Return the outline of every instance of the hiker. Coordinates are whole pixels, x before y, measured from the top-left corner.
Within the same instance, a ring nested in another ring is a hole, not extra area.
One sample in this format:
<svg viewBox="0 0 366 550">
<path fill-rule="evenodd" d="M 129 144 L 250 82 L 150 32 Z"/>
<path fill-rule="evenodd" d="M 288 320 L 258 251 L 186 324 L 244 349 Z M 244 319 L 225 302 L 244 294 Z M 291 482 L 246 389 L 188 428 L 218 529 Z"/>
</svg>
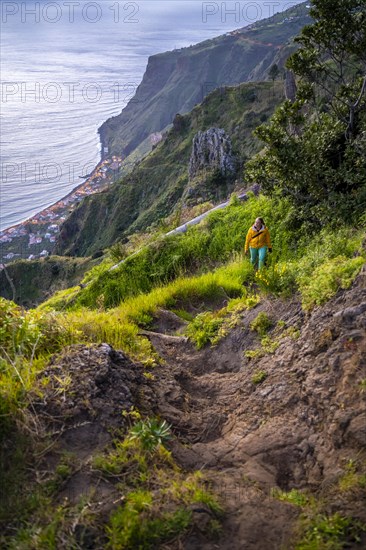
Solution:
<svg viewBox="0 0 366 550">
<path fill-rule="evenodd" d="M 272 250 L 269 232 L 262 218 L 258 217 L 255 221 L 254 225 L 248 231 L 245 244 L 245 256 L 250 252 L 250 261 L 255 268 L 258 260 L 258 268 L 261 269 L 264 265 L 267 253 L 267 249 L 271 254 Z"/>
</svg>

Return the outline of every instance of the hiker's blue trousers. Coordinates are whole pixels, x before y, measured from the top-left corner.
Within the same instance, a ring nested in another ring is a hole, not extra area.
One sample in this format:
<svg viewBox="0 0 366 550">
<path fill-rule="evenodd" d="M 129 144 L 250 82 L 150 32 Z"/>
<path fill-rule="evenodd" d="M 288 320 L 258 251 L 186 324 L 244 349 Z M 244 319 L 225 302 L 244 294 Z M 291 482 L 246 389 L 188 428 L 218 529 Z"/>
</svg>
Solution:
<svg viewBox="0 0 366 550">
<path fill-rule="evenodd" d="M 268 246 L 264 246 L 260 248 L 253 248 L 251 247 L 249 248 L 250 252 L 250 259 L 253 266 L 255 267 L 258 261 L 258 268 L 261 269 L 264 265 L 265 259 L 267 254 Z"/>
</svg>

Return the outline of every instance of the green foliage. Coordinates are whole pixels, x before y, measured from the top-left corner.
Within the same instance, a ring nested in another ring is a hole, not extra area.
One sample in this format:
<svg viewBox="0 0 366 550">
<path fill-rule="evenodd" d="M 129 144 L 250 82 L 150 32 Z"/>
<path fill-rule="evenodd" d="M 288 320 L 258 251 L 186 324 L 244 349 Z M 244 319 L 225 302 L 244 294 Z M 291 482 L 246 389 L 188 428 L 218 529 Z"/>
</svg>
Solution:
<svg viewBox="0 0 366 550">
<path fill-rule="evenodd" d="M 252 376 L 251 380 L 253 384 L 257 385 L 261 383 L 268 377 L 268 373 L 262 370 L 258 370 L 260 371 L 256 371 Z"/>
<path fill-rule="evenodd" d="M 119 241 L 114 244 L 109 248 L 108 252 L 113 264 L 115 264 L 123 260 L 127 257 L 128 254 L 126 246 Z"/>
<path fill-rule="evenodd" d="M 120 548 L 133 550 L 137 548 L 144 550 L 155 548 L 157 544 L 164 541 L 175 537 L 187 529 L 191 520 L 191 512 L 183 508 L 179 508 L 173 512 L 164 512 L 160 514 L 153 514 L 152 510 L 153 500 L 152 493 L 144 491 L 138 491 L 128 495 L 125 505 L 120 507 L 112 514 L 107 532 L 109 540 L 108 547 L 113 549 Z"/>
<path fill-rule="evenodd" d="M 26 308 L 35 307 L 40 303 L 47 299 L 52 293 L 59 289 L 76 285 L 82 278 L 85 272 L 91 268 L 95 262 L 88 258 L 77 258 L 53 256 L 34 260 L 17 260 L 8 264 L 6 268 L 9 279 L 13 281 L 13 286 L 9 284 L 9 281 L 5 274 L 5 270 L 0 270 L 0 280 L 1 296 L 10 300 L 14 300 L 18 304 Z M 10 246 L 14 247 L 14 252 L 25 254 L 26 244 L 23 247 L 16 238 Z M 2 257 L 6 255 L 3 243 L 2 245 Z"/>
<path fill-rule="evenodd" d="M 355 277 L 358 274 L 365 262 L 363 257 L 352 258 L 350 259 L 344 256 L 339 256 L 327 261 L 315 269 L 310 281 L 308 276 L 299 279 L 299 286 L 303 299 L 303 308 L 308 309 L 315 305 L 319 305 L 325 302 L 340 289 L 344 289 L 349 288 Z"/>
<path fill-rule="evenodd" d="M 302 507 L 309 505 L 311 502 L 311 498 L 307 495 L 300 491 L 296 489 L 291 489 L 289 492 L 283 491 L 277 488 L 273 488 L 271 491 L 271 496 L 281 501 L 290 503 Z"/>
<path fill-rule="evenodd" d="M 113 450 L 93 458 L 93 467 L 107 474 L 111 479 L 121 482 L 121 490 L 124 496 L 124 503 L 113 512 L 107 525 L 108 547 L 115 548 L 155 548 L 160 542 L 173 539 L 187 528 L 192 520 L 190 506 L 195 503 L 204 503 L 218 518 L 223 511 L 212 493 L 205 488 L 202 474 L 198 472 L 187 474 L 182 473 L 169 452 L 160 444 L 169 438 L 169 430 L 166 423 L 147 418 L 143 424 L 139 422 L 130 430 L 122 441 L 115 440 Z"/>
<path fill-rule="evenodd" d="M 88 283 L 97 277 L 101 276 L 101 275 L 109 270 L 116 262 L 112 257 L 108 257 L 104 259 L 100 262 L 100 263 L 96 265 L 85 274 L 83 280 L 82 279 L 82 284 L 86 284 Z"/>
<path fill-rule="evenodd" d="M 277 64 L 275 62 L 270 68 L 268 72 L 268 75 L 272 81 L 276 80 L 280 72 Z"/>
<path fill-rule="evenodd" d="M 332 515 L 318 514 L 309 519 L 304 520 L 305 533 L 300 542 L 296 543 L 295 550 L 341 550 L 348 547 L 353 543 L 359 542 L 361 532 L 366 530 L 366 527 L 358 521 L 348 517 L 343 517 L 338 512 Z"/>
<path fill-rule="evenodd" d="M 140 420 L 129 432 L 129 438 L 132 440 L 137 439 L 141 442 L 142 448 L 148 451 L 154 451 L 158 445 L 162 445 L 170 439 L 170 427 L 165 420 L 160 421 L 156 418 L 144 420 Z"/>
<path fill-rule="evenodd" d="M 314 22 L 304 28 L 297 40 L 301 45 L 286 64 L 300 77 L 299 85 L 295 101 L 287 101 L 280 106 L 268 125 L 261 125 L 255 133 L 267 145 L 264 154 L 260 154 L 247 164 L 246 171 L 249 178 L 261 184 L 264 191 L 272 195 L 286 196 L 297 209 L 297 222 L 305 222 L 319 228 L 326 223 L 357 222 L 364 211 L 366 167 L 365 142 L 366 119 L 365 114 L 365 91 L 366 77 L 364 73 L 366 34 L 364 0 L 343 0 L 334 7 L 330 0 L 314 0 L 311 12 Z"/>
<path fill-rule="evenodd" d="M 0 433 L 0 440 L 11 423 L 14 415 L 16 416 L 30 404 L 27 399 L 29 390 L 34 388 L 36 377 L 50 355 L 73 341 L 77 335 L 64 324 L 60 316 L 55 314 L 24 310 L 12 302 L 0 298 Z"/>
<path fill-rule="evenodd" d="M 239 204 L 235 200 L 228 208 L 212 213 L 198 226 L 192 227 L 184 234 L 175 235 L 164 239 L 160 238 L 127 258 L 117 269 L 110 271 L 104 269 L 90 285 L 80 291 L 71 304 L 53 300 L 48 304 L 58 308 L 67 306 L 75 309 L 81 306 L 90 308 L 103 307 L 107 308 L 114 307 L 130 296 L 146 293 L 159 286 L 167 284 L 177 278 L 204 271 L 211 271 L 220 265 L 225 264 L 243 251 L 246 233 L 255 218 L 260 215 L 264 216 L 271 229 L 271 235 L 275 248 L 288 250 L 281 244 L 285 237 L 288 206 L 285 201 L 277 202 L 261 196 Z M 242 264 L 243 280 L 251 280 L 254 274 L 249 263 Z M 85 280 L 90 278 L 88 274 Z"/>
<path fill-rule="evenodd" d="M 273 354 L 279 346 L 279 338 L 271 338 L 268 336 L 264 336 L 261 340 L 261 345 L 259 348 L 252 350 L 247 350 L 244 352 L 244 356 L 250 359 L 261 358 L 268 354 Z"/>
<path fill-rule="evenodd" d="M 293 272 L 285 261 L 281 261 L 278 256 L 269 261 L 269 266 L 257 271 L 255 274 L 255 280 L 261 290 L 267 292 L 277 295 L 285 296 L 289 296 L 296 290 L 296 279 Z"/>
<path fill-rule="evenodd" d="M 51 313 L 44 313 L 35 310 L 31 311 L 27 311 L 7 300 L 0 298 L 0 339 L 1 343 L 0 356 L 7 360 L 13 360 L 19 356 L 29 359 L 39 356 L 43 353 L 51 353 L 59 349 L 64 345 L 72 341 L 73 336 L 62 323 L 61 317 Z"/>
<path fill-rule="evenodd" d="M 118 307 L 108 311 L 98 311 L 82 308 L 67 313 L 62 318 L 69 331 L 75 331 L 80 342 L 108 342 L 115 347 L 123 349 L 134 357 L 143 361 L 154 358 L 154 354 L 150 344 L 146 338 L 138 335 L 139 327 L 149 325 L 153 316 L 160 308 L 169 309 L 188 309 L 192 307 L 202 307 L 203 302 L 218 301 L 223 301 L 231 296 L 240 296 L 243 292 L 243 268 L 241 262 L 235 262 L 214 272 L 194 277 L 178 279 L 166 286 L 157 288 L 150 292 L 127 300 Z"/>
<path fill-rule="evenodd" d="M 222 326 L 224 322 L 224 318 L 222 313 L 213 313 L 208 311 L 197 315 L 187 328 L 187 334 L 195 343 L 198 349 L 203 348 L 207 343 L 212 341 L 216 337 L 219 330 Z"/>
<path fill-rule="evenodd" d="M 358 461 L 351 460 L 347 463 L 344 474 L 341 477 L 338 482 L 339 490 L 342 492 L 354 492 L 359 489 L 366 489 L 366 464 L 359 466 Z"/>
<path fill-rule="evenodd" d="M 198 314 L 188 325 L 186 331 L 188 337 L 194 341 L 199 350 L 209 343 L 215 345 L 223 338 L 240 322 L 240 312 L 250 308 L 257 304 L 259 299 L 256 295 L 245 297 L 243 290 L 243 297 L 230 300 L 227 306 L 214 312 L 208 311 Z"/>
<path fill-rule="evenodd" d="M 256 331 L 259 335 L 264 336 L 267 334 L 268 330 L 272 327 L 273 323 L 266 313 L 264 312 L 260 312 L 257 316 L 250 324 L 250 328 L 252 331 Z"/>
<path fill-rule="evenodd" d="M 32 355 L 33 350 L 36 349 L 42 336 L 42 334 L 37 322 L 37 314 L 27 313 L 13 303 L 0 297 L 0 338 L 3 354 L 7 355 L 12 359 L 20 354 L 28 356 Z"/>
<path fill-rule="evenodd" d="M 361 540 L 360 535 L 366 531 L 366 526 L 356 519 L 349 517 L 345 517 L 338 513 L 330 515 L 322 511 L 323 503 L 317 500 L 312 496 L 293 488 L 288 492 L 276 488 L 271 489 L 271 496 L 283 502 L 287 502 L 293 504 L 302 508 L 302 513 L 299 524 L 299 537 L 298 541 L 294 543 L 295 550 L 341 550 L 352 546 Z"/>
<path fill-rule="evenodd" d="M 285 324 L 284 326 L 283 321 L 279 321 L 273 331 L 272 337 L 264 333 L 264 337 L 263 335 L 260 342 L 260 347 L 255 349 L 245 351 L 244 356 L 250 359 L 259 358 L 263 357 L 268 354 L 273 354 L 279 346 L 282 338 L 289 337 L 293 339 L 297 339 L 300 335 L 300 331 L 296 327 L 290 326 L 284 330 Z"/>
</svg>

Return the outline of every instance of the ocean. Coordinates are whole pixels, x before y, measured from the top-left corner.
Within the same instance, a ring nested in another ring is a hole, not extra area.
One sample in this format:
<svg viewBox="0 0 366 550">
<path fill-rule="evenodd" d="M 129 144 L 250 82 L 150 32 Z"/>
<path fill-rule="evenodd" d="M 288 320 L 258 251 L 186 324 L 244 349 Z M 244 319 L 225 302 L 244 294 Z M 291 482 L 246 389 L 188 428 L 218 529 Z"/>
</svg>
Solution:
<svg viewBox="0 0 366 550">
<path fill-rule="evenodd" d="M 100 159 L 101 153 L 97 129 L 108 118 L 119 113 L 133 95 L 143 76 L 149 55 L 188 46 L 249 24 L 295 5 L 299 1 L 223 2 L 206 2 L 198 0 L 151 0 L 123 1 L 119 0 L 37 1 L 2 1 L 1 6 L 1 166 L 0 230 L 21 222 L 60 199 L 83 181 L 80 177 L 90 173 Z"/>
</svg>

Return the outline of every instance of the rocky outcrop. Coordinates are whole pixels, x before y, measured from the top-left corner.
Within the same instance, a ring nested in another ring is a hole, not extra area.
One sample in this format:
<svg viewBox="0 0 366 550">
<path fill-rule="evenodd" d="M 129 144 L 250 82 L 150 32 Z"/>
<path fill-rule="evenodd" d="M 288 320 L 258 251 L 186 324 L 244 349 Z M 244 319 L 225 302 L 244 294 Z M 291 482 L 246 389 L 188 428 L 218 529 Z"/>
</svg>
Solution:
<svg viewBox="0 0 366 550">
<path fill-rule="evenodd" d="M 230 175 L 235 173 L 236 163 L 232 150 L 232 144 L 230 138 L 222 128 L 211 128 L 204 132 L 200 131 L 195 135 L 193 142 L 191 155 L 189 163 L 189 176 L 192 180 L 197 174 L 203 170 L 218 170 L 224 176 Z"/>
</svg>

